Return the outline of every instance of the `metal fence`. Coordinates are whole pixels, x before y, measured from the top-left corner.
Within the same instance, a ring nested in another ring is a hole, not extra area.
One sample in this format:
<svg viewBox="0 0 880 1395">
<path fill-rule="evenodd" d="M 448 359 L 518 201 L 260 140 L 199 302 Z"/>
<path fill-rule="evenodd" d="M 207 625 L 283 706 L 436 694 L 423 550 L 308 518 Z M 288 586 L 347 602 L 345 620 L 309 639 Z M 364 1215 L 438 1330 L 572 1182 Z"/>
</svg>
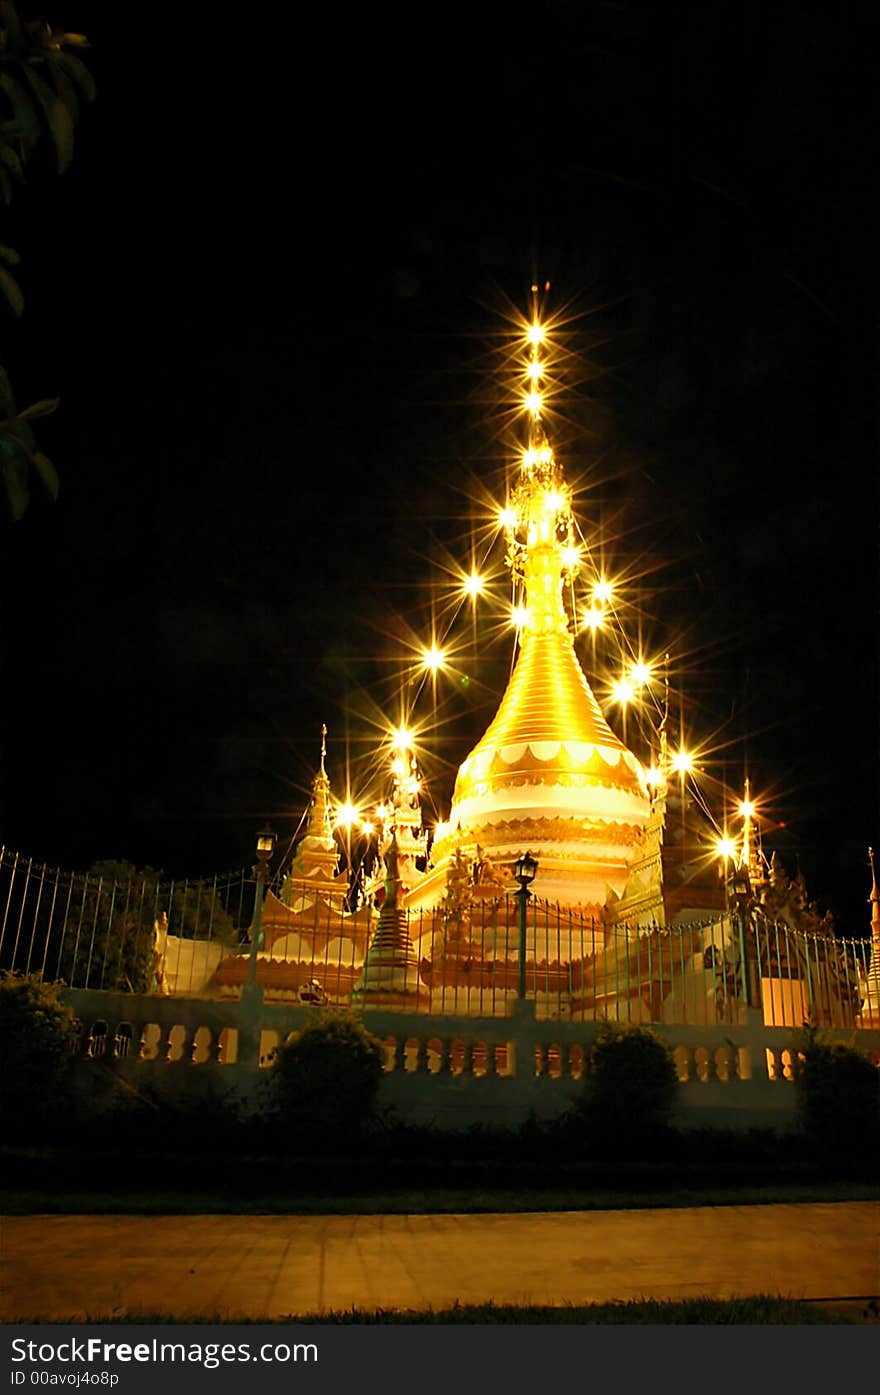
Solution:
<svg viewBox="0 0 880 1395">
<path fill-rule="evenodd" d="M 707 1025 L 742 1022 L 747 1007 L 762 1009 L 766 1025 L 800 1027 L 807 1021 L 839 1029 L 880 1021 L 880 978 L 867 941 L 806 934 L 756 911 L 747 917 L 724 913 L 709 922 L 667 928 L 610 924 L 531 898 L 525 926 L 525 992 L 540 1019 Z M 237 998 L 248 976 L 256 884 L 250 870 L 194 880 L 171 880 L 108 862 L 85 874 L 55 870 L 6 849 L 0 851 L 0 968 L 65 982 L 69 987 L 204 998 Z M 464 907 L 395 913 L 393 934 L 379 933 L 379 911 L 367 905 L 353 915 L 308 896 L 288 908 L 274 897 L 267 901 L 255 970 L 267 1001 L 383 1006 L 439 1015 L 498 1017 L 510 1015 L 520 992 L 521 926 L 516 898 L 485 899 Z"/>
<path fill-rule="evenodd" d="M 187 947 L 184 957 L 190 964 L 218 962 L 224 953 L 234 953 L 252 920 L 255 888 L 250 872 L 241 871 L 199 880 L 172 880 L 148 871 L 134 874 L 124 864 L 104 863 L 86 874 L 56 869 L 4 848 L 0 850 L 0 969 L 34 974 L 75 987 L 146 993 L 161 989 L 161 956 L 156 950 L 163 936 Z"/>
</svg>

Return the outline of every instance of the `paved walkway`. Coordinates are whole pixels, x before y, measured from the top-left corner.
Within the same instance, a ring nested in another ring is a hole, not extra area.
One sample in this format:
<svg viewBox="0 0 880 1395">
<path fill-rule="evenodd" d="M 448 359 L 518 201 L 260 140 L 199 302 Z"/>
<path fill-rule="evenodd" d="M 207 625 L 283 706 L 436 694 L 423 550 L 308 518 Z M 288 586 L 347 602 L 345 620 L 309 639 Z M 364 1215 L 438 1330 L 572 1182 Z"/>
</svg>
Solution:
<svg viewBox="0 0 880 1395">
<path fill-rule="evenodd" d="M 637 1297 L 678 1298 L 702 1295 L 727 1297 L 764 1292 L 801 1299 L 880 1295 L 880 1203 L 852 1203 L 502 1215 L 339 1216 L 44 1216 L 7 1218 L 3 1223 L 1 1317 L 8 1322 L 38 1317 L 53 1320 L 160 1312 L 174 1317 L 271 1318 L 355 1307 L 439 1308 L 459 1302 L 553 1303 L 619 1300 Z"/>
</svg>

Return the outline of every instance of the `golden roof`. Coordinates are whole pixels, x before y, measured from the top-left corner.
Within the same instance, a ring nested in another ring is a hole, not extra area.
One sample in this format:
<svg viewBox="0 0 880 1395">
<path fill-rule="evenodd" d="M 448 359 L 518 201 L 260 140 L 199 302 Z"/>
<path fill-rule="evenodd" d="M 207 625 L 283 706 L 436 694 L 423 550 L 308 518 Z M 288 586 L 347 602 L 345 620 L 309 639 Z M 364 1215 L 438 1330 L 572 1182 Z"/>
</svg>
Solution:
<svg viewBox="0 0 880 1395">
<path fill-rule="evenodd" d="M 601 711 L 577 659 L 570 633 L 559 628 L 525 636 L 518 662 L 498 710 L 486 732 L 460 769 L 453 804 L 462 800 L 476 781 L 494 786 L 507 784 L 518 772 L 541 772 L 543 777 L 562 783 L 558 778 L 578 774 L 598 783 L 641 792 L 638 763 L 611 729 Z"/>
</svg>

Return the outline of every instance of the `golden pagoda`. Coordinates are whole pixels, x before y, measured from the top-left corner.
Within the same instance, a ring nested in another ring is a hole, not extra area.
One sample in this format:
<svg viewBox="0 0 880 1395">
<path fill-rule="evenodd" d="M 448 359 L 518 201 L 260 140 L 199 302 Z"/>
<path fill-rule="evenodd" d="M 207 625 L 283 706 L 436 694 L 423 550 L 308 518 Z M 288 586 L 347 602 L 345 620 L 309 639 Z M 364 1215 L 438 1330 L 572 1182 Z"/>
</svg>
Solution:
<svg viewBox="0 0 880 1395">
<path fill-rule="evenodd" d="M 445 894 L 448 867 L 456 849 L 481 847 L 498 867 L 511 864 L 528 849 L 538 860 L 539 874 L 532 890 L 546 900 L 599 912 L 610 896 L 622 894 L 636 838 L 649 817 L 650 805 L 641 765 L 609 726 L 579 663 L 563 592 L 578 570 L 580 560 L 569 488 L 543 426 L 541 382 L 545 374 L 543 327 L 536 318 L 525 337 L 531 352 L 525 367 L 528 442 L 522 453 L 518 479 L 503 514 L 508 546 L 507 559 L 521 603 L 513 608 L 520 646 L 517 662 L 497 712 L 482 738 L 459 767 L 446 832 L 432 846 L 433 869 L 406 899 L 409 906 L 433 905 Z"/>
</svg>

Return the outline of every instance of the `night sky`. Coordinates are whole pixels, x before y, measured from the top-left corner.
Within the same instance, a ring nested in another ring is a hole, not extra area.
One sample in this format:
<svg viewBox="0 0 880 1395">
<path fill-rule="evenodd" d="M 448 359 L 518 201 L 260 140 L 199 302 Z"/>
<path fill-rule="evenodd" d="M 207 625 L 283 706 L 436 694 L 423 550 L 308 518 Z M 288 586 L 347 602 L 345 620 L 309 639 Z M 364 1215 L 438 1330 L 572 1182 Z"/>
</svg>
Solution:
<svg viewBox="0 0 880 1395">
<path fill-rule="evenodd" d="M 628 615 L 654 653 L 670 649 L 673 690 L 685 689 L 689 733 L 727 743 L 711 772 L 736 786 L 747 766 L 765 805 L 765 845 L 802 867 L 811 893 L 853 932 L 868 924 L 866 846 L 878 842 L 876 332 L 872 37 L 837 7 L 753 3 L 686 7 L 538 2 L 516 19 L 507 7 L 283 17 L 273 8 L 215 24 L 206 12 L 161 23 L 124 7 L 70 0 L 64 11 L 23 7 L 88 35 L 99 98 L 79 123 L 75 161 L 63 178 L 36 167 L 16 196 L 1 239 L 23 254 L 24 319 L 3 318 L 3 357 L 21 403 L 56 394 L 62 406 L 38 433 L 62 478 L 57 504 L 37 496 L 22 522 L 2 524 L 4 685 L 0 817 L 4 842 L 55 865 L 83 867 L 104 856 L 197 876 L 250 862 L 255 829 L 268 817 L 285 843 L 300 822 L 325 720 L 330 730 L 328 769 L 337 793 L 362 768 L 379 708 L 395 717 L 403 643 L 442 607 L 443 564 L 471 561 L 475 493 L 501 501 L 511 456 L 501 369 L 511 307 L 526 311 L 531 280 L 551 281 L 547 312 L 566 315 L 567 390 L 553 435 L 588 541 L 632 577 Z M 431 791 L 445 813 L 456 768 L 493 714 L 510 666 L 510 633 L 463 650 L 456 675 L 438 680 L 439 727 L 423 754 Z"/>
</svg>

